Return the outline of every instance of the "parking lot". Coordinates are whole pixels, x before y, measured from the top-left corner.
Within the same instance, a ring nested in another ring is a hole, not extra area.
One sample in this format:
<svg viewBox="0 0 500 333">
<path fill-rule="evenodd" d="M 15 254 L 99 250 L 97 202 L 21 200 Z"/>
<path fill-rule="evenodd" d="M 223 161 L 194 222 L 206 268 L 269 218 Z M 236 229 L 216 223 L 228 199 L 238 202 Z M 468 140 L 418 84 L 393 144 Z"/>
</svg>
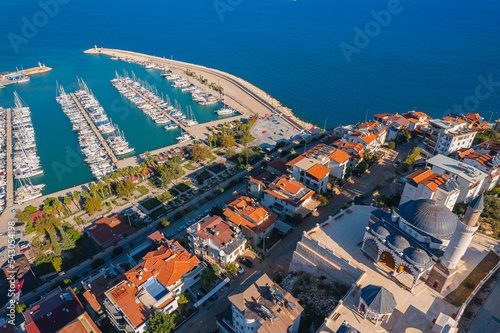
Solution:
<svg viewBox="0 0 500 333">
<path fill-rule="evenodd" d="M 301 133 L 296 129 L 280 116 L 276 114 L 273 114 L 266 117 L 259 118 L 251 132 L 251 135 L 257 139 L 250 144 L 253 146 L 260 146 L 263 148 L 268 148 L 272 149 L 276 144 L 278 142 L 291 140 L 299 137 Z"/>
</svg>

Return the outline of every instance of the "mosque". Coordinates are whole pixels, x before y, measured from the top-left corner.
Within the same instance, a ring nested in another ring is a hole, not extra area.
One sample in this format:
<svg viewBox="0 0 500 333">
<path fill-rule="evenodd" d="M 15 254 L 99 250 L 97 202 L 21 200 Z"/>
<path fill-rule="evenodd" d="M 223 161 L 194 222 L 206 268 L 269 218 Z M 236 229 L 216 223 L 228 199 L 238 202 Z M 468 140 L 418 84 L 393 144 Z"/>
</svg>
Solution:
<svg viewBox="0 0 500 333">
<path fill-rule="evenodd" d="M 479 217 L 484 207 L 483 196 L 481 195 L 470 202 L 463 217 L 459 218 L 444 205 L 429 199 L 421 199 L 409 201 L 399 206 L 397 210 L 388 212 L 380 209 L 371 212 L 369 222 L 363 237 L 362 250 L 374 260 L 386 266 L 392 273 L 393 278 L 398 280 L 402 285 L 412 291 L 418 282 L 424 282 L 441 293 L 452 281 L 457 271 L 457 266 L 468 248 L 474 234 L 479 226 Z"/>
</svg>

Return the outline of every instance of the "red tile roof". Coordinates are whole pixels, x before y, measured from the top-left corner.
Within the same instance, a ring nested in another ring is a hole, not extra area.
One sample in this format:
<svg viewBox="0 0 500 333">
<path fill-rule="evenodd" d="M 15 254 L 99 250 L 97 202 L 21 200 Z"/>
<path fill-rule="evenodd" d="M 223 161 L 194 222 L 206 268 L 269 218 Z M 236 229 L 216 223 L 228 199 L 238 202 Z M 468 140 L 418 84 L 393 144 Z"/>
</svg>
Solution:
<svg viewBox="0 0 500 333">
<path fill-rule="evenodd" d="M 273 168 L 278 171 L 282 173 L 287 173 L 287 161 L 281 158 L 277 158 L 269 163 L 268 166 L 269 167 Z"/>
<path fill-rule="evenodd" d="M 147 309 L 143 306 L 141 302 L 136 302 L 136 295 L 139 293 L 136 287 L 132 285 L 129 286 L 125 280 L 122 283 L 118 285 L 112 290 L 109 293 L 110 298 L 119 306 L 121 310 L 127 317 L 132 323 L 136 327 L 138 327 L 148 320 L 150 314 Z"/>
<path fill-rule="evenodd" d="M 213 216 L 202 223 L 199 230 L 194 234 L 203 239 L 211 239 L 221 247 L 223 247 L 235 238 L 235 234 L 228 223 L 219 216 Z M 217 233 L 213 232 L 217 229 Z"/>
<path fill-rule="evenodd" d="M 447 178 L 444 176 L 433 172 L 429 169 L 421 169 L 408 176 L 407 175 L 407 179 L 412 180 L 419 185 L 421 183 L 426 186 L 434 192 L 436 191 L 438 187 L 446 182 Z"/>
<path fill-rule="evenodd" d="M 342 150 L 339 149 L 334 152 L 334 153 L 330 155 L 330 159 L 331 159 L 340 164 L 342 164 L 348 161 L 350 157 L 350 154 Z"/>
<path fill-rule="evenodd" d="M 330 171 L 328 168 L 318 163 L 319 164 L 316 164 L 312 167 L 307 170 L 306 173 L 309 177 L 319 181 L 323 179 L 329 175 Z"/>
<path fill-rule="evenodd" d="M 364 146 L 360 143 L 356 142 L 347 142 L 343 140 L 340 140 L 334 143 L 335 146 L 343 150 L 352 149 L 358 153 L 359 153 L 364 150 Z"/>
<path fill-rule="evenodd" d="M 42 211 L 39 210 L 29 215 L 29 217 L 32 223 L 35 223 L 37 219 L 42 218 L 43 218 L 47 215 Z"/>
<path fill-rule="evenodd" d="M 126 221 L 124 217 L 119 214 L 114 214 L 113 216 L 107 217 L 102 218 L 94 222 L 94 225 L 87 231 L 92 237 L 100 246 L 105 248 L 120 240 L 125 234 L 129 235 L 133 234 L 136 230 L 135 228 L 129 225 L 128 221 Z"/>
<path fill-rule="evenodd" d="M 224 211 L 224 214 L 228 220 L 237 225 L 240 225 L 254 232 L 263 231 L 272 225 L 273 225 L 276 220 L 276 215 L 268 209 L 268 208 L 257 203 L 247 196 L 242 196 L 230 203 Z"/>
</svg>

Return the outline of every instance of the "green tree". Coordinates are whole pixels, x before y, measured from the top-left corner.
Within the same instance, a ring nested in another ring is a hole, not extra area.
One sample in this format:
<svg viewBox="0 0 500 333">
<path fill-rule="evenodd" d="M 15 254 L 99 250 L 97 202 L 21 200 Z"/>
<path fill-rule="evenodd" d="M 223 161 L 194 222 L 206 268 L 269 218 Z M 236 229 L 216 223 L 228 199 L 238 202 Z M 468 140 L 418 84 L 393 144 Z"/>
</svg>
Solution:
<svg viewBox="0 0 500 333">
<path fill-rule="evenodd" d="M 245 146 L 246 147 L 253 139 L 249 131 L 242 131 L 242 132 L 239 139 L 239 143 Z"/>
<path fill-rule="evenodd" d="M 238 269 L 235 263 L 236 262 L 233 262 L 228 265 L 227 264 L 226 270 L 231 273 L 236 274 L 238 271 Z"/>
<path fill-rule="evenodd" d="M 184 304 L 188 303 L 188 301 L 187 297 L 183 294 L 182 293 L 179 295 L 178 304 Z"/>
<path fill-rule="evenodd" d="M 117 183 L 116 190 L 118 196 L 123 197 L 129 197 L 135 191 L 136 185 L 129 179 L 125 179 Z"/>
<path fill-rule="evenodd" d="M 96 197 L 89 197 L 85 200 L 84 207 L 83 207 L 85 210 L 89 215 L 93 215 L 98 212 L 102 209 L 102 201 L 100 198 Z"/>
<path fill-rule="evenodd" d="M 30 220 L 30 214 L 27 213 L 29 212 L 23 211 L 18 211 L 16 214 L 17 219 L 22 222 L 29 222 Z"/>
<path fill-rule="evenodd" d="M 369 165 L 365 158 L 356 166 L 356 170 L 357 170 L 359 174 L 362 174 L 368 169 Z"/>
<path fill-rule="evenodd" d="M 75 248 L 75 242 L 71 237 L 64 229 L 63 226 L 59 231 L 61 238 L 60 246 L 62 251 L 68 251 L 74 248 Z"/>
<path fill-rule="evenodd" d="M 215 265 L 212 265 L 207 267 L 203 270 L 200 278 L 200 282 L 203 286 L 207 288 L 211 288 L 213 284 L 217 281 L 217 273 L 219 272 L 219 268 Z M 214 270 L 214 266 L 216 267 Z"/>
<path fill-rule="evenodd" d="M 223 134 L 221 138 L 221 146 L 224 147 L 231 147 L 236 145 L 236 140 L 235 142 L 234 136 L 231 135 L 226 133 L 227 134 Z"/>
<path fill-rule="evenodd" d="M 211 155 L 209 147 L 205 145 L 197 143 L 193 147 L 191 151 L 190 155 L 193 161 L 197 162 L 210 158 Z"/>
<path fill-rule="evenodd" d="M 162 228 L 165 228 L 170 225 L 170 222 L 165 218 L 163 218 L 160 223 Z"/>
<path fill-rule="evenodd" d="M 173 316 L 162 311 L 158 311 L 150 316 L 148 321 L 146 333 L 169 333 L 173 331 L 175 327 L 174 320 Z"/>
<path fill-rule="evenodd" d="M 73 198 L 76 202 L 80 202 L 79 201 L 81 197 L 79 192 L 74 192 L 73 194 Z"/>
<path fill-rule="evenodd" d="M 105 260 L 101 258 L 97 258 L 99 259 L 95 259 L 91 264 L 92 269 L 95 269 L 105 264 Z"/>
<path fill-rule="evenodd" d="M 52 266 L 53 264 L 54 269 L 56 272 L 60 272 L 62 269 L 62 258 L 59 256 L 54 256 L 51 260 Z"/>
<path fill-rule="evenodd" d="M 65 196 L 63 200 L 64 200 L 64 204 L 67 206 L 71 204 L 72 202 L 72 198 L 69 196 Z"/>
<path fill-rule="evenodd" d="M 25 212 L 29 214 L 31 214 L 37 211 L 38 209 L 35 207 L 31 205 L 30 205 L 26 207 L 24 211 Z"/>
<path fill-rule="evenodd" d="M 396 144 L 394 140 L 393 140 L 389 142 L 388 145 L 388 149 L 394 149 L 396 148 Z"/>
</svg>

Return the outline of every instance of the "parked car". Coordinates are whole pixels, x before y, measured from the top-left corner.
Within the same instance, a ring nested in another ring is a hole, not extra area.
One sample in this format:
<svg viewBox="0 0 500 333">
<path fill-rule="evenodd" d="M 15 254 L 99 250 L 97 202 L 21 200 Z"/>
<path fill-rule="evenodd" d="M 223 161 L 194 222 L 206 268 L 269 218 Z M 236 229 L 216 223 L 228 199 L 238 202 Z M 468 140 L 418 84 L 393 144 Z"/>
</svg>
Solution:
<svg viewBox="0 0 500 333">
<path fill-rule="evenodd" d="M 210 301 L 214 301 L 218 299 L 218 295 L 216 294 L 214 294 L 210 297 L 209 298 Z"/>
<path fill-rule="evenodd" d="M 242 257 L 241 257 L 237 260 L 244 265 L 249 268 L 253 266 L 252 260 L 251 262 L 249 259 Z"/>
<path fill-rule="evenodd" d="M 367 195 L 361 195 L 356 197 L 355 196 L 355 201 L 362 201 L 366 199 L 367 199 Z"/>
<path fill-rule="evenodd" d="M 167 240 L 168 239 L 174 236 L 174 234 L 172 233 L 168 233 L 166 236 Z"/>
<path fill-rule="evenodd" d="M 8 247 L 4 246 L 0 248 L 0 253 L 1 253 Z"/>
<path fill-rule="evenodd" d="M 239 275 L 240 274 L 244 274 L 245 271 L 244 270 L 238 263 L 235 263 L 236 266 L 238 270 Z"/>
</svg>

